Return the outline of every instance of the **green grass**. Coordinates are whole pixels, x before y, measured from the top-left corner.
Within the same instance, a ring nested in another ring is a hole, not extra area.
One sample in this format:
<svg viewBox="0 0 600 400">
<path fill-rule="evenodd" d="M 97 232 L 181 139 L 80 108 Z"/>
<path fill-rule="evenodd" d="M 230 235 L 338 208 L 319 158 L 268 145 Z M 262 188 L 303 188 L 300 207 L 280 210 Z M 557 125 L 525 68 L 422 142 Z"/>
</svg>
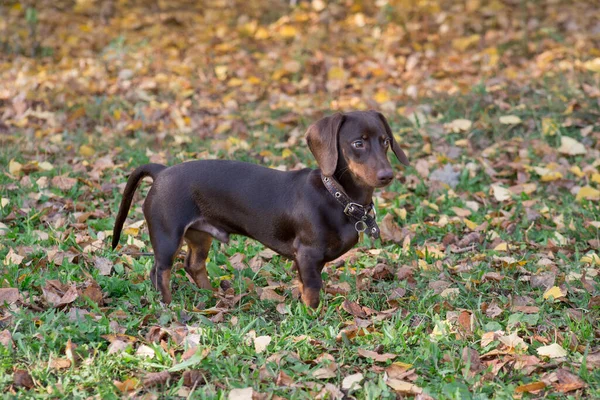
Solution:
<svg viewBox="0 0 600 400">
<path fill-rule="evenodd" d="M 193 388 L 192 398 L 226 398 L 231 389 L 253 387 L 255 391 L 295 399 L 312 398 L 330 383 L 339 389 L 344 378 L 359 371 L 365 375 L 360 388 L 347 394 L 363 399 L 396 398 L 397 393 L 386 383 L 383 372 L 393 361 L 379 362 L 358 355 L 358 348 L 396 354 L 394 361 L 412 365 L 416 378 L 413 383 L 435 399 L 513 398 L 515 387 L 540 380 L 545 373 L 562 366 L 580 377 L 588 386 L 577 394 L 590 399 L 600 396 L 600 369 L 579 368 L 582 356 L 598 349 L 598 306 L 588 306 L 600 288 L 599 278 L 588 273 L 599 268 L 579 262 L 591 247 L 589 240 L 599 240 L 599 230 L 585 223 L 600 219 L 599 202 L 577 202 L 566 186 L 543 182 L 531 171 L 528 181 L 538 184 L 535 193 L 515 195 L 510 203 L 497 203 L 488 192 L 491 184 L 501 182 L 506 188 L 518 180 L 519 168 L 511 164 L 523 148 L 531 166 L 545 164 L 538 143 L 555 148 L 561 143 L 558 137 L 546 137 L 540 133 L 542 118 L 564 119 L 565 102 L 556 101 L 556 81 L 510 98 L 511 111 L 500 110 L 494 103 L 498 95 L 478 88 L 468 95 L 432 101 L 428 122 L 416 128 L 403 116 L 389 115 L 394 129 L 409 146 L 412 163 L 386 191 L 390 194 L 378 200 L 380 218 L 389 213 L 412 234 L 409 247 L 391 243 L 358 244 L 382 250 L 378 255 L 362 252 L 356 261 L 323 271 L 328 286 L 346 282 L 352 289 L 346 294 L 324 294 L 321 308 L 312 312 L 294 298 L 292 263 L 278 256 L 265 260 L 262 268 L 254 272 L 247 263 L 264 249 L 259 243 L 237 236 L 229 246 L 214 243 L 207 268 L 214 287 L 227 280 L 235 293 L 245 295 L 215 320 L 209 310 L 225 295 L 222 288 L 217 297 L 192 285 L 177 266 L 172 282 L 174 298 L 171 307 L 164 307 L 147 277 L 153 261 L 151 256 L 127 257 L 111 250 L 105 232 L 111 230 L 121 196 L 120 186 L 134 167 L 149 161 L 149 152 L 164 151 L 169 165 L 208 154 L 274 166 L 315 165 L 305 145 L 296 145 L 287 157 L 274 145 L 286 139 L 289 129 L 259 123 L 245 140 L 249 146 L 228 153 L 222 146 L 228 136 L 179 145 L 169 136 L 158 146 L 149 133 L 137 130 L 127 137 L 92 137 L 82 132 L 64 132 L 66 144 L 51 151 L 19 141 L 2 148 L 0 160 L 6 166 L 12 158 L 25 165 L 32 160 L 52 162 L 54 170 L 0 175 L 0 196 L 10 201 L 0 212 L 9 230 L 0 239 L 0 260 L 12 250 L 25 257 L 19 265 L 6 261 L 0 268 L 0 288 L 17 287 L 24 301 L 1 309 L 0 329 L 10 331 L 15 348 L 0 347 L 0 388 L 9 396 L 28 398 L 112 398 L 124 395 L 112 382 L 144 378 L 149 372 L 172 371 L 169 383 L 158 387 L 135 386 L 137 395 L 152 393 L 169 398 L 188 395 L 192 389 L 184 385 L 183 371 L 199 370 L 206 381 Z M 482 347 L 482 334 L 496 330 L 518 334 L 530 346 L 524 354 L 537 356 L 536 348 L 557 341 L 569 354 L 555 365 L 540 355 L 539 368 L 529 371 L 517 368 L 512 354 L 487 357 L 507 364 L 493 373 L 491 365 L 473 373 L 461 355 L 465 347 L 476 350 L 480 355 L 498 348 L 498 340 Z M 429 157 L 423 146 L 428 140 L 441 161 L 432 170 L 448 162 L 462 166 L 472 163 L 478 168 L 471 176 L 465 169 L 455 190 L 430 191 L 432 184 L 415 170 L 415 160 Z M 467 218 L 477 225 L 488 223 L 482 243 L 473 252 L 455 253 L 446 248 L 439 259 L 424 246 L 438 248 L 449 233 L 460 239 L 471 231 L 455 215 L 454 207 L 466 209 L 469 201 L 478 201 L 479 209 Z M 100 305 L 81 296 L 66 307 L 55 309 L 44 302 L 41 290 L 51 278 L 84 289 L 91 280 L 99 284 L 105 300 Z M 346 299 L 373 310 L 367 325 L 356 338 L 339 335 L 354 319 L 342 306 Z M 556 274 L 556 284 L 568 288 L 565 301 L 544 300 L 545 287 L 533 287 L 531 279 L 546 270 Z M 475 121 L 470 133 L 444 133 L 438 138 L 423 139 L 426 129 L 461 117 Z M 261 300 L 255 288 L 280 284 L 278 292 L 286 297 L 281 315 L 275 301 Z M 109 355 L 108 335 L 119 332 L 134 337 L 131 347 Z M 63 174 L 80 179 L 69 191 L 43 185 L 42 181 Z M 97 158 L 108 154 L 116 166 L 106 169 L 97 182 L 88 176 Z M 13 370 L 27 369 L 35 381 L 31 391 L 13 386 Z M 98 100 L 86 107 L 87 118 L 100 119 L 111 113 L 111 105 Z M 471 144 L 454 160 L 445 160 L 439 151 L 467 138 Z M 579 117 L 583 122 L 599 112 L 598 105 L 574 93 L 562 92 L 581 103 L 589 114 Z M 473 315 L 473 331 L 463 334 L 453 317 L 465 310 Z M 95 257 L 106 257 L 114 263 L 113 273 L 103 277 L 94 266 Z M 315 379 L 313 372 L 328 365 L 326 354 L 336 361 L 333 378 Z M 518 296 L 530 297 L 528 305 L 540 308 L 531 314 L 511 310 Z M 484 159 L 499 174 L 494 178 L 485 172 L 481 150 L 496 143 L 501 147 Z M 394 273 L 386 280 L 373 279 L 368 274 L 381 261 Z M 248 336 L 270 336 L 272 340 L 265 351 L 257 354 Z M 458 296 L 444 298 L 432 288 L 439 280 L 458 290 Z M 77 256 L 72 260 L 65 258 L 60 265 L 49 260 L 49 252 L 70 250 Z M 525 122 L 515 127 L 498 124 L 499 115 L 517 115 Z M 585 288 L 580 281 L 567 279 L 569 273 L 581 273 L 585 267 L 593 289 Z M 132 222 L 140 220 L 143 194 L 137 197 L 129 217 Z M 186 362 L 181 358 L 188 346 L 183 338 L 198 345 L 197 355 Z M 147 341 L 147 335 L 155 326 L 165 330 L 160 343 Z M 67 369 L 55 369 L 50 360 L 68 357 L 75 361 Z M 237 253 L 245 254 L 246 268 L 236 270 L 229 260 Z M 97 153 L 91 157 L 78 155 L 79 145 L 90 143 Z M 560 134 L 583 140 L 577 127 L 561 127 Z M 556 230 L 572 242 L 564 246 L 551 246 Z M 92 254 L 84 253 L 82 248 L 101 237 L 101 248 Z M 400 280 L 393 274 L 401 267 L 409 267 L 414 277 Z M 287 374 L 294 383 L 292 387 L 276 385 L 279 372 Z M 135 353 L 143 343 L 155 352 L 151 359 Z M 525 220 L 526 207 L 537 211 L 541 217 L 532 223 Z M 136 238 L 146 245 L 139 250 L 151 251 L 145 227 Z M 567 397 L 549 386 L 543 394 L 550 399 Z M 405 295 L 394 301 L 388 298 L 395 288 L 406 289 Z M 431 335 L 447 320 L 452 328 L 436 337 Z M 567 158 L 572 165 L 595 161 L 580 156 Z M 78 213 L 99 212 L 97 216 L 77 223 Z M 512 245 L 509 252 L 492 250 L 500 241 Z M 484 311 L 495 304 L 502 312 L 493 318 Z M 503 276 L 500 281 L 483 278 L 492 271 Z M 493 257 L 514 257 L 514 262 L 504 264 Z M 90 313 L 78 319 L 74 314 L 79 309 Z M 381 312 L 396 307 L 386 319 Z M 551 265 L 538 263 L 546 257 L 552 260 Z M 578 181 L 569 172 L 564 181 Z M 438 224 L 443 215 L 451 222 Z M 398 217 L 405 208 L 406 221 Z M 40 240 L 39 230 L 49 236 Z"/>
</svg>

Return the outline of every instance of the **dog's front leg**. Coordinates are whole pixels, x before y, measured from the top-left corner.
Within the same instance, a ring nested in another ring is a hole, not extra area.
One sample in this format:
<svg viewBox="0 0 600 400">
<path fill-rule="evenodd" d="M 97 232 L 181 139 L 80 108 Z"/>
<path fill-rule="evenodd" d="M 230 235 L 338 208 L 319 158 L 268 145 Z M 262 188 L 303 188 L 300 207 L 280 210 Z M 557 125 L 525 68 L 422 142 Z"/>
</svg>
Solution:
<svg viewBox="0 0 600 400">
<path fill-rule="evenodd" d="M 312 308 L 318 308 L 320 301 L 320 291 L 323 285 L 322 283 L 321 272 L 324 266 L 323 255 L 321 251 L 314 249 L 305 247 L 298 250 L 296 254 L 296 258 L 295 263 L 298 270 L 299 276 L 301 283 L 301 296 L 304 304 Z"/>
</svg>

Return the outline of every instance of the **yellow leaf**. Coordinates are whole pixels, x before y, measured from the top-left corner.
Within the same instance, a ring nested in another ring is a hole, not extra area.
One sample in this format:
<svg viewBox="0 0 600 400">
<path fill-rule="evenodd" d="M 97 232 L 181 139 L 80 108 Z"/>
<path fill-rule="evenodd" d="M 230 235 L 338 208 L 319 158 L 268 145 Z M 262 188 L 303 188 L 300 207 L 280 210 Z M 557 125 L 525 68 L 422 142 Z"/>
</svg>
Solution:
<svg viewBox="0 0 600 400">
<path fill-rule="evenodd" d="M 471 230 L 475 230 L 476 229 L 478 225 L 474 222 L 466 218 L 463 218 L 463 221 L 467 227 Z"/>
<path fill-rule="evenodd" d="M 407 210 L 404 208 L 400 208 L 402 209 L 394 209 L 394 211 L 402 220 L 406 220 L 407 216 Z"/>
<path fill-rule="evenodd" d="M 480 35 L 476 34 L 465 37 L 453 39 L 452 44 L 452 46 L 454 49 L 462 52 L 466 50 L 470 47 L 478 43 L 480 39 Z"/>
<path fill-rule="evenodd" d="M 575 175 L 580 178 L 584 177 L 585 175 L 579 166 L 573 166 L 568 170 Z M 600 174 L 598 174 L 598 175 L 600 179 Z M 592 182 L 593 180 L 593 175 L 592 177 Z"/>
<path fill-rule="evenodd" d="M 537 353 L 541 356 L 546 356 L 552 358 L 557 358 L 566 357 L 567 355 L 567 351 L 558 344 L 556 342 L 552 344 L 546 346 L 542 346 L 537 349 Z"/>
<path fill-rule="evenodd" d="M 578 141 L 570 137 L 562 136 L 561 139 L 561 146 L 557 149 L 561 154 L 572 155 L 583 155 L 587 153 L 584 145 Z"/>
<path fill-rule="evenodd" d="M 221 80 L 221 81 L 226 79 L 227 75 L 228 67 L 225 65 L 219 65 L 214 68 L 214 69 L 217 79 Z"/>
<path fill-rule="evenodd" d="M 548 136 L 552 136 L 556 135 L 559 131 L 559 128 L 556 122 L 551 118 L 543 118 L 542 121 L 542 131 L 543 135 Z"/>
<path fill-rule="evenodd" d="M 9 203 L 9 199 L 7 198 L 0 198 L 0 208 L 2 208 L 6 207 Z"/>
<path fill-rule="evenodd" d="M 566 293 L 561 290 L 558 286 L 554 286 L 545 291 L 542 298 L 547 299 L 551 296 L 555 299 L 562 298 L 560 297 L 565 297 Z"/>
<path fill-rule="evenodd" d="M 285 38 L 291 38 L 296 36 L 298 32 L 297 33 L 297 29 L 293 26 L 289 25 L 285 25 L 281 28 L 280 33 L 280 35 Z"/>
<path fill-rule="evenodd" d="M 380 90 L 375 94 L 374 99 L 377 102 L 381 104 L 382 103 L 384 103 L 390 100 L 390 99 L 389 95 L 387 91 Z"/>
<path fill-rule="evenodd" d="M 345 79 L 346 75 L 346 73 L 343 68 L 335 66 L 331 68 L 330 68 L 328 72 L 328 79 L 331 80 L 341 80 Z"/>
<path fill-rule="evenodd" d="M 593 173 L 591 178 L 591 182 L 597 183 L 600 184 L 600 173 Z"/>
<path fill-rule="evenodd" d="M 89 157 L 95 154 L 95 150 L 93 147 L 86 145 L 82 145 L 79 149 L 79 154 L 85 157 Z"/>
<path fill-rule="evenodd" d="M 50 163 L 46 161 L 42 161 L 44 162 L 39 163 L 39 165 L 38 165 L 40 169 L 46 171 L 50 171 L 54 169 L 53 165 Z"/>
<path fill-rule="evenodd" d="M 579 191 L 576 196 L 576 200 L 578 201 L 582 201 L 583 199 L 596 201 L 600 200 L 600 190 L 595 189 L 589 186 L 583 186 Z"/>
<path fill-rule="evenodd" d="M 517 116 L 513 115 L 509 115 L 505 116 L 501 116 L 499 119 L 500 123 L 503 124 L 512 125 L 519 124 L 523 121 Z"/>
<path fill-rule="evenodd" d="M 596 253 L 592 252 L 590 252 L 582 257 L 580 261 L 580 262 L 585 263 L 600 265 L 600 258 Z"/>
<path fill-rule="evenodd" d="M 282 151 L 282 156 L 283 158 L 287 158 L 293 155 L 294 154 L 290 149 L 286 148 Z"/>
<path fill-rule="evenodd" d="M 495 199 L 499 202 L 501 202 L 509 200 L 513 197 L 511 191 L 497 184 L 492 184 L 491 187 L 492 193 Z"/>
<path fill-rule="evenodd" d="M 9 163 L 9 173 L 12 175 L 17 175 L 21 172 L 22 168 L 22 164 L 19 163 L 19 162 L 12 160 Z"/>
<path fill-rule="evenodd" d="M 448 124 L 446 124 L 446 126 L 451 132 L 458 133 L 462 131 L 467 131 L 471 128 L 472 124 L 473 123 L 469 120 L 465 119 L 458 119 L 454 120 Z"/>
<path fill-rule="evenodd" d="M 499 244 L 492 250 L 497 251 L 508 251 L 508 244 L 505 242 L 503 242 Z"/>
<path fill-rule="evenodd" d="M 595 59 L 587 61 L 588 62 L 583 63 L 584 68 L 592 72 L 600 73 L 600 58 L 595 58 Z"/>
</svg>

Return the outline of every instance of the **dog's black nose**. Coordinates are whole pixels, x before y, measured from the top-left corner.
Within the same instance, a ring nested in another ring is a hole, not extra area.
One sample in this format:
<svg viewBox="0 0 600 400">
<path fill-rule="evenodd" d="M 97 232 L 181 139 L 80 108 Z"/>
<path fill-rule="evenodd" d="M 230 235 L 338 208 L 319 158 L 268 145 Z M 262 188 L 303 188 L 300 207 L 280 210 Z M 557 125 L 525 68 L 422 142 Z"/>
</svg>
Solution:
<svg viewBox="0 0 600 400">
<path fill-rule="evenodd" d="M 392 169 L 384 169 L 377 172 L 377 178 L 381 184 L 387 184 L 392 181 L 393 177 L 393 173 Z"/>
</svg>

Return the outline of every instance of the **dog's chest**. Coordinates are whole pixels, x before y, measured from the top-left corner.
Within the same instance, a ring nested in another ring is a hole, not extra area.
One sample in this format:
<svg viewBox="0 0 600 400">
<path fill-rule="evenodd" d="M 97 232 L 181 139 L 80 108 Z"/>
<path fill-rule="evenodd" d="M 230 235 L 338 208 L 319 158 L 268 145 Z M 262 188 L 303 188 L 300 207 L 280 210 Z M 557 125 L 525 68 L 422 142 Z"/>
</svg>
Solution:
<svg viewBox="0 0 600 400">
<path fill-rule="evenodd" d="M 352 223 L 346 223 L 338 225 L 338 229 L 330 233 L 328 243 L 326 254 L 326 261 L 330 261 L 344 254 L 357 244 L 359 238 L 358 233 Z"/>
</svg>

